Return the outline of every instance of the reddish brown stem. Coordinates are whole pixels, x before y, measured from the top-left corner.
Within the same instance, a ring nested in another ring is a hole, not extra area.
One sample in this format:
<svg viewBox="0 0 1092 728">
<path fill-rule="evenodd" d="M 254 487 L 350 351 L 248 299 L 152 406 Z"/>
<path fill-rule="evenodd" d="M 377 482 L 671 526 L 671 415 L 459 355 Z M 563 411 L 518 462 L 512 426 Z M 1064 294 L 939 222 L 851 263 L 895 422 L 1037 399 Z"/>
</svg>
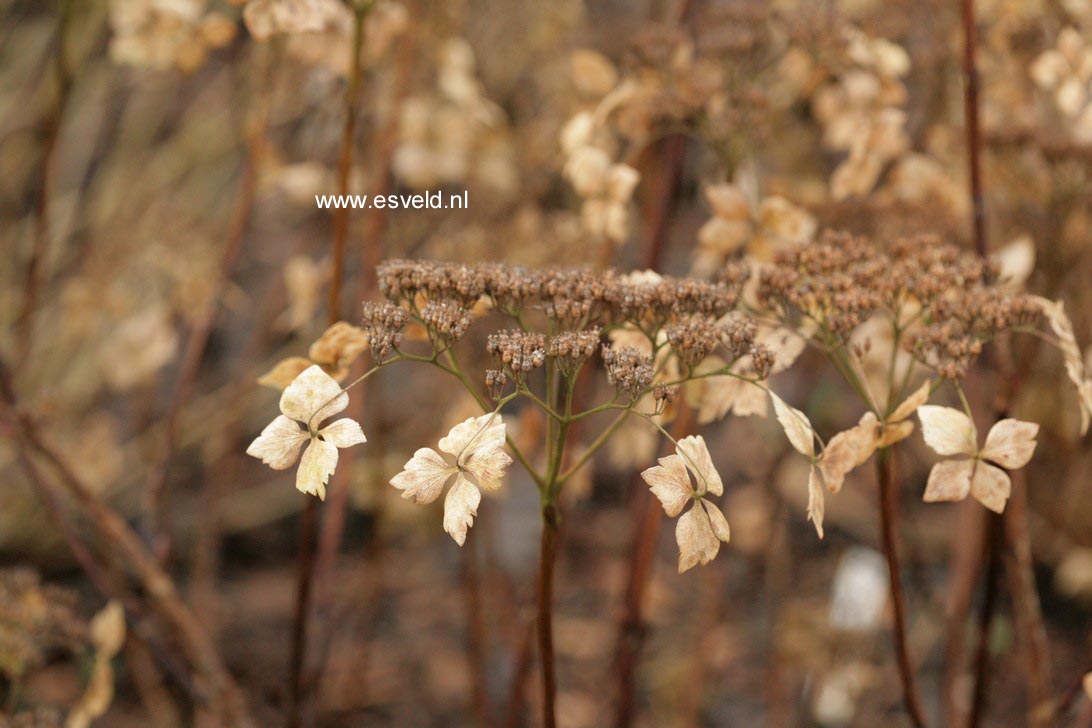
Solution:
<svg viewBox="0 0 1092 728">
<path fill-rule="evenodd" d="M 643 597 L 650 577 L 663 516 L 659 504 L 637 474 L 630 486 L 638 491 L 635 501 L 635 527 L 622 615 L 620 620 L 614 660 L 614 670 L 617 677 L 617 699 L 614 725 L 623 728 L 633 723 L 636 702 L 634 685 L 638 661 L 645 636 L 645 627 L 643 617 Z M 683 403 L 672 429 L 672 436 L 677 440 L 691 433 L 694 423 L 694 411 Z"/>
<path fill-rule="evenodd" d="M 164 622 L 171 626 L 195 672 L 201 676 L 215 702 L 216 710 L 232 725 L 248 726 L 252 724 L 242 693 L 225 667 L 215 646 L 193 615 L 181 600 L 175 584 L 137 534 L 118 513 L 104 504 L 93 491 L 64 461 L 53 446 L 42 437 L 35 421 L 20 407 L 7 366 L 0 360 L 0 398 L 18 432 L 20 444 L 39 454 L 54 470 L 82 513 L 96 529 L 103 540 L 114 547 L 141 583 L 152 606 Z"/>
<path fill-rule="evenodd" d="M 537 599 L 537 630 L 541 669 L 543 709 L 543 728 L 555 728 L 556 724 L 555 708 L 557 687 L 553 638 L 552 610 L 553 602 L 553 587 L 559 519 L 556 505 L 547 504 L 543 506 L 543 524 L 540 547 L 540 563 Z"/>
<path fill-rule="evenodd" d="M 487 636 L 485 626 L 482 620 L 482 601 L 477 556 L 477 539 L 471 536 L 460 552 L 461 580 L 466 613 L 467 631 L 467 652 L 471 664 L 472 682 L 472 707 L 479 726 L 486 726 L 491 723 L 487 688 L 486 667 Z"/>
<path fill-rule="evenodd" d="M 66 53 L 66 32 L 70 23 L 74 4 L 73 0 L 65 0 L 61 4 L 61 14 L 58 25 L 56 41 L 57 48 L 54 69 L 57 86 L 57 101 L 43 119 L 43 155 L 39 183 L 34 205 L 35 222 L 33 247 L 26 268 L 22 303 L 20 312 L 16 320 L 16 338 L 21 348 L 16 365 L 22 364 L 32 349 L 34 333 L 33 321 L 41 283 L 41 267 L 49 242 L 49 208 L 52 189 L 52 178 L 50 173 L 58 146 L 61 125 L 71 93 L 73 80 Z"/>
<path fill-rule="evenodd" d="M 983 257 L 987 256 L 988 250 L 985 226 L 985 217 L 981 170 L 981 140 L 979 120 L 978 87 L 978 77 L 976 62 L 977 31 L 975 21 L 974 0 L 962 0 L 962 21 L 964 41 L 963 54 L 965 128 L 968 153 L 969 183 L 973 217 L 973 231 L 976 250 Z"/>
<path fill-rule="evenodd" d="M 316 540 L 318 528 L 318 504 L 312 496 L 305 496 L 306 500 L 301 517 L 298 556 L 298 577 L 289 672 L 290 698 L 287 713 L 286 724 L 292 728 L 300 725 L 310 696 L 304 670 L 307 655 L 308 627 L 311 611 L 315 565 Z M 362 79 L 361 57 L 366 10 L 361 6 L 355 6 L 353 40 L 350 46 L 350 76 L 345 98 L 344 123 L 341 136 L 337 176 L 339 196 L 348 194 L 350 173 L 352 168 L 357 103 Z M 332 325 L 340 320 L 341 291 L 344 272 L 345 242 L 348 229 L 349 210 L 346 206 L 335 209 L 333 223 L 332 269 L 328 303 L 328 324 Z"/>
<path fill-rule="evenodd" d="M 975 683 L 968 726 L 975 727 L 981 725 L 986 709 L 989 656 L 989 637 L 998 600 L 998 586 L 1002 532 L 1000 516 L 991 513 L 988 517 L 984 538 L 987 565 L 985 577 L 983 604 L 980 616 L 977 652 L 975 660 Z"/>
<path fill-rule="evenodd" d="M 905 612 L 905 596 L 903 591 L 900 564 L 897 552 L 897 531 L 898 493 L 895 482 L 893 450 L 889 449 L 879 453 L 876 458 L 877 466 L 883 549 L 887 561 L 894 622 L 892 635 L 895 648 L 904 704 L 911 722 L 920 728 L 926 725 L 921 705 L 906 637 Z"/>
</svg>

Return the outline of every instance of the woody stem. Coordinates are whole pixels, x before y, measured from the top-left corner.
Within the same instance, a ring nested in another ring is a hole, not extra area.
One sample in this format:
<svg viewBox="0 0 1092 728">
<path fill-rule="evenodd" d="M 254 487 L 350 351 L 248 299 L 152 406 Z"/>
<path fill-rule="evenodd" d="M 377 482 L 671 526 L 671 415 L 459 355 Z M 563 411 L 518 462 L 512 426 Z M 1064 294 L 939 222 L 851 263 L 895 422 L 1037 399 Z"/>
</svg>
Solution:
<svg viewBox="0 0 1092 728">
<path fill-rule="evenodd" d="M 887 563 L 894 620 L 893 637 L 905 707 L 913 724 L 919 728 L 926 725 L 915 680 L 913 668 L 906 639 L 905 612 L 905 599 L 902 587 L 900 566 L 896 546 L 897 491 L 895 483 L 893 448 L 888 448 L 877 453 L 876 461 L 877 465 L 883 548 Z"/>
</svg>

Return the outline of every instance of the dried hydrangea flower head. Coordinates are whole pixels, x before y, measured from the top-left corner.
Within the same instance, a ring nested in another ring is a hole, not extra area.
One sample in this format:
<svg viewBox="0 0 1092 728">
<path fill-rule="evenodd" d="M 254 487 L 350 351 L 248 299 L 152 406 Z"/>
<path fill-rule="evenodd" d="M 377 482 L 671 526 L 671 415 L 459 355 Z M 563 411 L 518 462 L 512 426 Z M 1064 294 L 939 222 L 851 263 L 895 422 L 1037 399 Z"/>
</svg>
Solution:
<svg viewBox="0 0 1092 728">
<path fill-rule="evenodd" d="M 430 448 L 419 448 L 399 473 L 389 482 L 402 492 L 402 496 L 419 504 L 426 504 L 435 501 L 448 483 L 455 479 L 444 501 L 444 529 L 460 546 L 464 544 L 468 529 L 473 523 L 481 497 L 480 489 L 495 493 L 501 486 L 504 473 L 512 459 L 504 452 L 505 436 L 505 423 L 499 414 L 493 413 L 469 419 L 455 426 L 438 444 L 440 454 Z"/>
<path fill-rule="evenodd" d="M 362 443 L 367 441 L 359 424 L 350 418 L 342 418 L 322 427 L 322 423 L 345 409 L 348 405 L 349 398 L 340 385 L 317 365 L 313 365 L 300 374 L 284 391 L 280 399 L 281 414 L 269 424 L 247 449 L 248 454 L 277 470 L 287 469 L 295 463 L 304 444 L 309 443 L 301 458 L 296 480 L 297 489 L 324 499 L 329 478 L 337 467 L 338 449 Z"/>
<path fill-rule="evenodd" d="M 690 500 L 694 502 L 690 510 L 681 516 L 676 526 L 676 537 L 679 549 L 678 572 L 682 573 L 699 564 L 705 565 L 718 554 L 721 541 L 728 542 L 730 535 L 729 526 L 722 512 L 708 497 L 723 495 L 723 484 L 713 465 L 707 446 L 702 436 L 690 436 L 676 442 L 676 453 L 659 459 L 659 464 L 644 471 L 641 475 L 663 506 L 665 513 L 670 517 L 678 516 Z"/>
</svg>

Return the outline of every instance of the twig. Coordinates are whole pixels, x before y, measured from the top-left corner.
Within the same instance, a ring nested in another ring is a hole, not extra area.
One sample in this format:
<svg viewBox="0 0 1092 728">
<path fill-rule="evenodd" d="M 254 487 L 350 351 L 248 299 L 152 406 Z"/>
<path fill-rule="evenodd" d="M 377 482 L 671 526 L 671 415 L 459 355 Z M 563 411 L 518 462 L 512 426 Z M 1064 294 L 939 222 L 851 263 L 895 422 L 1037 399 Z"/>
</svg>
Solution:
<svg viewBox="0 0 1092 728">
<path fill-rule="evenodd" d="M 1013 485 L 1009 503 L 1003 516 L 1005 524 L 1005 539 L 995 542 L 998 549 L 1004 541 L 1010 546 L 1014 558 L 1006 560 L 1008 586 L 1012 594 L 1025 649 L 1029 700 L 1029 723 L 1033 725 L 1047 725 L 1052 711 L 1051 681 L 1049 675 L 1048 645 L 1035 586 L 1027 514 L 1026 475 L 1022 471 L 1012 474 Z M 977 43 L 974 0 L 962 0 L 962 21 L 964 41 L 963 57 L 964 93 L 970 188 L 972 203 L 975 247 L 981 257 L 989 256 L 989 243 L 986 233 L 983 188 L 981 172 L 981 137 L 979 121 L 978 79 L 975 59 Z M 1021 382 L 1022 373 L 1013 366 L 1006 339 L 998 343 L 997 369 L 1003 382 L 995 409 L 996 419 L 1005 418 Z"/>
<path fill-rule="evenodd" d="M 290 693 L 286 724 L 291 728 L 301 725 L 310 692 L 304 676 L 315 567 L 316 540 L 318 525 L 318 504 L 314 497 L 305 495 L 306 501 L 301 517 L 299 543 L 297 591 L 289 669 L 289 687 Z M 350 46 L 350 75 L 345 97 L 344 122 L 340 145 L 338 169 L 338 195 L 348 195 L 350 173 L 352 168 L 357 103 L 362 79 L 361 56 L 367 7 L 357 4 L 354 8 L 353 40 Z M 335 210 L 333 219 L 332 274 L 328 302 L 328 324 L 332 325 L 340 319 L 341 295 L 349 209 L 343 206 Z"/>
<path fill-rule="evenodd" d="M 897 502 L 898 494 L 895 484 L 893 449 L 890 448 L 877 454 L 876 458 L 878 479 L 883 549 L 887 561 L 894 620 L 893 637 L 905 707 L 912 723 L 920 728 L 926 724 L 915 680 L 913 667 L 906 639 L 905 610 L 905 597 L 902 585 L 900 564 L 897 552 Z"/>
<path fill-rule="evenodd" d="M 33 247 L 26 267 L 22 306 L 16 321 L 16 338 L 21 348 L 16 364 L 20 366 L 31 352 L 34 333 L 33 321 L 41 282 L 40 268 L 49 242 L 49 210 L 52 188 L 50 172 L 56 155 L 62 121 L 71 93 L 73 77 L 68 61 L 66 45 L 66 36 L 75 3 L 71 0 L 62 0 L 56 40 L 57 48 L 54 68 L 57 85 L 57 100 L 44 119 L 44 147 L 39 186 L 35 201 L 35 223 Z"/>
<path fill-rule="evenodd" d="M 17 428 L 20 443 L 37 453 L 49 463 L 79 507 L 104 540 L 114 546 L 141 583 L 151 604 L 162 619 L 172 627 L 195 671 L 203 677 L 214 699 L 214 709 L 232 725 L 249 726 L 253 724 L 242 693 L 224 665 L 216 648 L 188 608 L 182 602 L 174 583 L 136 533 L 116 512 L 101 502 L 98 497 L 69 467 L 55 449 L 41 435 L 35 421 L 19 404 L 6 363 L 0 358 L 0 399 L 10 413 L 13 425 Z"/>
<path fill-rule="evenodd" d="M 472 707 L 479 726 L 491 725 L 486 672 L 487 634 L 482 617 L 482 603 L 477 558 L 477 538 L 471 537 L 466 545 L 460 551 L 460 574 L 466 612 L 467 632 L 467 647 L 472 676 Z"/>
<path fill-rule="evenodd" d="M 977 652 L 975 660 L 975 676 L 974 691 L 968 725 L 974 727 L 981 725 L 986 709 L 989 656 L 989 639 L 994 615 L 996 611 L 1002 534 L 1000 516 L 989 514 L 984 536 L 986 554 L 988 561 L 985 577 L 985 589 L 980 617 Z"/>
<path fill-rule="evenodd" d="M 265 114 L 263 104 L 257 120 L 246 132 L 246 154 L 234 204 L 227 228 L 217 276 L 209 299 L 204 310 L 192 328 L 185 347 L 174 389 L 164 419 L 164 440 L 162 452 L 152 471 L 144 494 L 143 511 L 144 517 L 143 528 L 160 562 L 165 562 L 170 551 L 170 537 L 163 500 L 169 466 L 177 446 L 179 417 L 184 406 L 190 399 L 220 308 L 220 301 L 227 289 L 235 263 L 241 250 L 255 201 L 259 160 L 264 142 Z"/>
<path fill-rule="evenodd" d="M 645 637 L 645 628 L 643 614 L 643 599 L 653 566 L 656 546 L 663 518 L 662 512 L 655 498 L 649 490 L 643 487 L 639 475 L 634 474 L 631 488 L 638 490 L 634 503 L 635 525 L 622 614 L 619 622 L 614 661 L 614 671 L 617 677 L 616 711 L 614 725 L 623 728 L 632 724 L 635 711 L 635 696 L 634 683 L 639 654 Z M 690 433 L 694 423 L 694 411 L 684 403 L 680 403 L 680 409 L 672 428 L 672 436 L 677 440 Z"/>
<path fill-rule="evenodd" d="M 555 728 L 556 724 L 555 708 L 557 687 L 553 641 L 552 618 L 553 587 L 559 520 L 556 503 L 543 505 L 543 519 L 540 546 L 540 562 L 537 592 L 537 627 L 538 643 L 542 673 L 543 698 L 543 728 Z"/>
</svg>

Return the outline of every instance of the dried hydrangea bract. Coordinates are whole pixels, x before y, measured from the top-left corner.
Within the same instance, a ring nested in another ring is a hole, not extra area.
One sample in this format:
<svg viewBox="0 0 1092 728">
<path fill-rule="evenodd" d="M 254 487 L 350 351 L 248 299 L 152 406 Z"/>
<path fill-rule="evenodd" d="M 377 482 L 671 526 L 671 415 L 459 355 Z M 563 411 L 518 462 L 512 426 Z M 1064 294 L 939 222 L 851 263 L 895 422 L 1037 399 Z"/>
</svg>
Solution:
<svg viewBox="0 0 1092 728">
<path fill-rule="evenodd" d="M 445 498 L 443 528 L 460 546 L 464 545 L 468 530 L 473 524 L 481 497 L 480 490 L 495 492 L 500 489 L 505 471 L 512 461 L 505 451 L 505 424 L 501 415 L 494 413 L 468 419 L 452 428 L 438 443 L 440 453 L 430 448 L 418 449 L 400 472 L 391 479 L 391 484 L 402 492 L 402 497 L 420 504 L 433 503 L 449 482 L 454 481 Z"/>
<path fill-rule="evenodd" d="M 923 499 L 927 502 L 963 500 L 970 494 L 987 508 L 998 513 L 1002 512 L 1011 492 L 1011 481 L 1006 471 L 1024 467 L 1032 457 L 1039 428 L 1037 424 L 1009 418 L 1001 420 L 992 427 L 982 448 L 977 447 L 977 432 L 972 419 L 960 410 L 934 405 L 924 405 L 917 409 L 927 445 L 940 455 L 963 457 L 936 463 L 930 473 Z"/>
<path fill-rule="evenodd" d="M 281 470 L 291 467 L 296 461 L 303 446 L 307 442 L 297 473 L 296 486 L 299 491 L 325 499 L 326 485 L 337 466 L 339 449 L 363 443 L 366 439 L 359 424 L 350 418 L 342 418 L 320 428 L 321 423 L 344 410 L 348 406 L 349 396 L 319 365 L 312 365 L 296 377 L 285 389 L 280 399 L 281 414 L 269 424 L 247 449 L 247 454 L 257 458 L 274 469 Z"/>
<path fill-rule="evenodd" d="M 676 538 L 679 550 L 678 572 L 682 573 L 697 565 L 709 563 L 719 552 L 721 542 L 728 542 L 730 535 L 728 523 L 719 508 L 707 499 L 709 495 L 718 496 L 723 495 L 723 484 L 712 463 L 711 457 L 704 440 L 701 436 L 689 436 L 678 441 L 675 454 L 659 459 L 659 464 L 643 471 L 641 475 L 660 502 L 669 517 L 680 516 L 688 501 L 694 500 L 693 506 L 679 518 L 676 528 Z"/>
</svg>

